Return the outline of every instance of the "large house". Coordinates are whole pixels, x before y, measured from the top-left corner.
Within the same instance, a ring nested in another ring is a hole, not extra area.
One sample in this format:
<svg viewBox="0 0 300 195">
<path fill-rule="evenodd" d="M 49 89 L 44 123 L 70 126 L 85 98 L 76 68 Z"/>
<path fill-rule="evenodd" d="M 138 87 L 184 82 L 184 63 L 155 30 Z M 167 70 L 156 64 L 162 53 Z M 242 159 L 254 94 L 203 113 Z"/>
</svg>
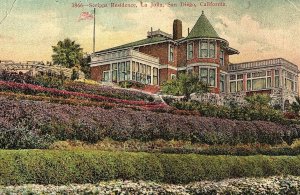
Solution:
<svg viewBox="0 0 300 195">
<path fill-rule="evenodd" d="M 202 81 L 207 83 L 211 88 L 212 92 L 221 96 L 231 95 L 248 95 L 254 93 L 267 93 L 272 96 L 275 104 L 283 105 L 294 100 L 294 96 L 298 95 L 298 66 L 284 59 L 280 58 L 232 64 L 229 61 L 229 55 L 239 54 L 239 51 L 229 46 L 229 42 L 219 36 L 203 12 L 192 29 L 185 38 L 182 35 L 182 23 L 179 19 L 174 20 L 173 27 L 173 35 L 164 32 L 159 30 L 147 32 L 147 38 L 134 42 L 96 52 L 91 61 L 91 76 L 93 80 L 107 82 L 118 82 L 127 80 L 131 80 L 151 85 L 161 85 L 166 81 L 172 79 L 176 79 L 179 73 L 184 72 L 197 74 Z"/>
</svg>

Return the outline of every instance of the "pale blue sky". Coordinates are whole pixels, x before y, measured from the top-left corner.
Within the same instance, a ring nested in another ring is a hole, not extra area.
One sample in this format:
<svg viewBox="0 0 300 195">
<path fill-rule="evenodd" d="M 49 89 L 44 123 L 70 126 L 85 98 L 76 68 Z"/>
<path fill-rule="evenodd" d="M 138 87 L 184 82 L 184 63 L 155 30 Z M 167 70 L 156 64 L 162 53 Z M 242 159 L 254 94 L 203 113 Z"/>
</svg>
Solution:
<svg viewBox="0 0 300 195">
<path fill-rule="evenodd" d="M 167 7 L 161 8 L 105 8 L 97 9 L 96 41 L 96 48 L 99 50 L 137 40 L 145 38 L 147 32 L 152 26 L 155 30 L 159 28 L 172 34 L 172 21 L 177 18 L 183 20 L 184 35 L 186 35 L 188 26 L 191 29 L 203 10 L 220 36 L 228 40 L 231 46 L 239 50 L 242 54 L 230 58 L 232 62 L 253 60 L 274 57 L 283 57 L 300 65 L 300 53 L 298 47 L 300 43 L 300 0 L 221 0 L 213 2 L 225 2 L 226 7 L 209 7 L 199 6 L 200 2 L 206 1 L 193 0 L 189 1 L 198 5 L 194 8 L 186 8 L 182 7 L 172 8 Z M 92 11 L 91 7 L 79 8 L 72 8 L 72 3 L 81 1 L 71 0 L 16 0 L 11 12 L 0 25 L 0 59 L 11 59 L 16 61 L 25 60 L 51 60 L 51 46 L 56 44 L 60 40 L 68 37 L 80 43 L 86 52 L 92 52 L 92 20 L 78 21 L 79 14 L 84 11 Z M 14 0 L 1 0 L 0 13 L 0 21 L 9 11 Z M 98 3 L 103 4 L 113 2 L 135 3 L 140 4 L 137 0 L 110 1 L 106 0 L 82 0 L 81 3 Z M 170 2 L 179 4 L 180 1 L 157 0 L 152 2 L 166 3 Z"/>
</svg>

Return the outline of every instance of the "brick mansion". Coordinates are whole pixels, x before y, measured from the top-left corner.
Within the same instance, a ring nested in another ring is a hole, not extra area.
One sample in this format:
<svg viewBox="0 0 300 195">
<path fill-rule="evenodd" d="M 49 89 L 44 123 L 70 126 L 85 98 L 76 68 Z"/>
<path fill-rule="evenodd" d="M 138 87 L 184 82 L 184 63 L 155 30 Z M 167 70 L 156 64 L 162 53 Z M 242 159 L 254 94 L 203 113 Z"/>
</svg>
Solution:
<svg viewBox="0 0 300 195">
<path fill-rule="evenodd" d="M 91 61 L 91 76 L 93 80 L 105 82 L 117 82 L 129 80 L 135 81 L 150 85 L 162 85 L 166 80 L 175 79 L 181 72 L 197 74 L 200 80 L 206 83 L 210 86 L 212 93 L 222 96 L 243 96 L 250 95 L 254 93 L 266 93 L 271 95 L 274 104 L 278 104 L 283 106 L 294 101 L 294 97 L 298 95 L 298 66 L 282 58 L 278 58 L 231 64 L 229 58 L 232 55 L 240 54 L 238 50 L 230 47 L 229 42 L 219 36 L 203 12 L 192 29 L 185 38 L 182 35 L 182 22 L 176 18 L 173 23 L 173 33 L 172 35 L 159 30 L 147 32 L 147 38 L 119 46 L 96 52 Z"/>
</svg>

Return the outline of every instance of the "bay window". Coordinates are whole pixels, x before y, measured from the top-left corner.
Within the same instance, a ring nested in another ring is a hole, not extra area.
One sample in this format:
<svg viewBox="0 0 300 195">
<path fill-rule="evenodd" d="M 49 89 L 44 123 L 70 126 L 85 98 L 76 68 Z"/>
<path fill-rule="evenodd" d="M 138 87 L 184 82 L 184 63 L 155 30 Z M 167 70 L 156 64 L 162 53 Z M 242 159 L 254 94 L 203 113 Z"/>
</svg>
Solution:
<svg viewBox="0 0 300 195">
<path fill-rule="evenodd" d="M 215 58 L 216 50 L 216 42 L 213 40 L 201 40 L 199 43 L 199 57 L 202 58 Z"/>
<path fill-rule="evenodd" d="M 208 84 L 208 86 L 215 87 L 216 85 L 216 69 L 214 68 L 200 68 L 200 81 L 202 81 L 204 83 Z"/>
<path fill-rule="evenodd" d="M 223 74 L 221 74 L 220 79 L 220 92 L 225 92 L 225 75 Z"/>
<path fill-rule="evenodd" d="M 187 51 L 188 55 L 188 59 L 192 59 L 193 57 L 193 43 L 190 43 L 189 42 Z"/>
<path fill-rule="evenodd" d="M 220 55 L 220 65 L 223 66 L 224 66 L 225 62 L 224 64 L 224 52 L 225 51 L 221 50 Z"/>
</svg>

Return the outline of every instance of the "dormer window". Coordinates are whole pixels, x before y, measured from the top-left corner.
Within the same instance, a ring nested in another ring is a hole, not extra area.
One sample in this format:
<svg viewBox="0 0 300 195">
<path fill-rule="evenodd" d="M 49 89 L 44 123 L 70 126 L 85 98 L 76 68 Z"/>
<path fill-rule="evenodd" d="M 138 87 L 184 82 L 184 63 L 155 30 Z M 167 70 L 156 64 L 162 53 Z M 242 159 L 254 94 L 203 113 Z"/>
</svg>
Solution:
<svg viewBox="0 0 300 195">
<path fill-rule="evenodd" d="M 216 54 L 215 49 L 216 51 L 215 46 L 216 46 L 215 41 L 203 40 L 200 41 L 199 57 L 202 58 L 215 58 L 215 52 Z"/>
<path fill-rule="evenodd" d="M 193 43 L 189 43 L 188 46 L 187 50 L 188 58 L 188 59 L 192 59 L 193 57 Z"/>
</svg>

